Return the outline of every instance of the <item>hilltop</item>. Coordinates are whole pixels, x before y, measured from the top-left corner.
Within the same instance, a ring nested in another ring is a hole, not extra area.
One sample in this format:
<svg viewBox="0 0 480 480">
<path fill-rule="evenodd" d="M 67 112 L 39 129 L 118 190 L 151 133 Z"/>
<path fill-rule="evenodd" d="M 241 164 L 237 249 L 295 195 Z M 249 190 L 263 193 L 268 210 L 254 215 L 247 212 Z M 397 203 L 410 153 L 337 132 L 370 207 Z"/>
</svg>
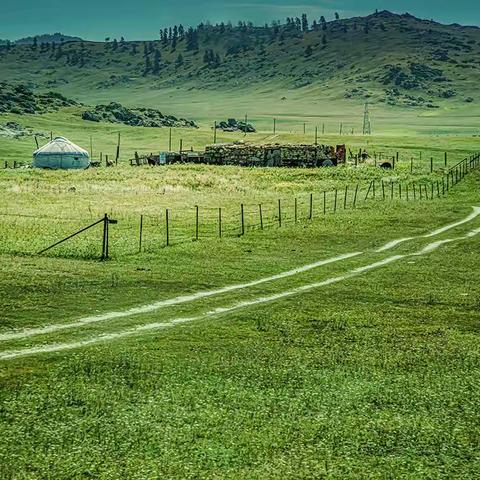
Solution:
<svg viewBox="0 0 480 480">
<path fill-rule="evenodd" d="M 52 34 L 45 34 L 34 36 L 30 36 L 18 39 L 12 42 L 8 40 L 0 40 L 0 45 L 6 45 L 10 43 L 18 45 L 30 45 L 46 43 L 51 43 L 58 44 L 77 41 L 84 41 L 80 37 L 65 35 L 59 32 Z"/>
<path fill-rule="evenodd" d="M 480 28 L 457 25 L 446 25 L 405 14 L 399 15 L 384 10 L 368 16 L 328 21 L 324 19 L 288 18 L 285 23 L 274 22 L 270 25 L 258 26 L 243 22 L 235 26 L 231 24 L 202 24 L 193 29 L 177 25 L 161 31 L 159 39 L 144 42 L 113 39 L 107 42 L 74 41 L 62 44 L 48 43 L 3 46 L 0 50 L 0 80 L 12 82 L 27 82 L 32 88 L 57 90 L 79 101 L 118 101 L 133 106 L 164 102 L 184 102 L 182 114 L 190 116 L 193 104 L 203 97 L 208 108 L 216 104 L 215 95 L 225 92 L 236 97 L 247 94 L 253 99 L 259 92 L 277 105 L 295 96 L 308 109 L 312 100 L 361 105 L 367 100 L 373 104 L 410 109 L 434 110 L 439 108 L 462 107 L 480 102 L 475 90 L 480 78 Z"/>
</svg>

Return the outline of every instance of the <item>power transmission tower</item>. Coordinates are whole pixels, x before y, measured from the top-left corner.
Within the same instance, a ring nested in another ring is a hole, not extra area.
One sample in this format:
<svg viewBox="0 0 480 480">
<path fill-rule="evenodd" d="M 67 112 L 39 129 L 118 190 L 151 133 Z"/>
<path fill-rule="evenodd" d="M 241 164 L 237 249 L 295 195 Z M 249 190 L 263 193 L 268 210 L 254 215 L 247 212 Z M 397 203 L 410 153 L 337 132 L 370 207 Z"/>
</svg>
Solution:
<svg viewBox="0 0 480 480">
<path fill-rule="evenodd" d="M 364 111 L 363 130 L 363 135 L 370 135 L 371 133 L 371 125 L 369 113 L 369 109 L 368 102 L 366 102 L 365 105 Z"/>
</svg>

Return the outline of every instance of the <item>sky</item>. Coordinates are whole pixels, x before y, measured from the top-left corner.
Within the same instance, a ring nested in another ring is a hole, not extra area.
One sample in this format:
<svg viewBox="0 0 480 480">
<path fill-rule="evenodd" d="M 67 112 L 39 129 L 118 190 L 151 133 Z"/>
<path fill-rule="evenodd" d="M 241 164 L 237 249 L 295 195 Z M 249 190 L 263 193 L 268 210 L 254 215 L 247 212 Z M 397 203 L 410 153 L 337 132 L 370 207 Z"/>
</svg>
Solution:
<svg viewBox="0 0 480 480">
<path fill-rule="evenodd" d="M 251 21 L 258 25 L 275 20 L 283 20 L 288 16 L 299 16 L 303 13 L 307 13 L 311 20 L 322 15 L 331 20 L 337 11 L 342 18 L 373 13 L 377 9 L 381 10 L 385 9 L 400 13 L 408 12 L 421 18 L 432 19 L 444 23 L 456 23 L 480 26 L 480 8 L 477 0 L 382 0 L 322 0 L 157 0 L 15 0 L 0 0 L 0 38 L 13 40 L 27 36 L 59 32 L 64 34 L 78 36 L 90 40 L 102 40 L 106 37 L 117 38 L 123 36 L 128 40 L 156 39 L 160 28 L 176 24 L 193 25 L 209 20 L 213 23 L 230 20 L 235 23 L 240 20 Z"/>
</svg>

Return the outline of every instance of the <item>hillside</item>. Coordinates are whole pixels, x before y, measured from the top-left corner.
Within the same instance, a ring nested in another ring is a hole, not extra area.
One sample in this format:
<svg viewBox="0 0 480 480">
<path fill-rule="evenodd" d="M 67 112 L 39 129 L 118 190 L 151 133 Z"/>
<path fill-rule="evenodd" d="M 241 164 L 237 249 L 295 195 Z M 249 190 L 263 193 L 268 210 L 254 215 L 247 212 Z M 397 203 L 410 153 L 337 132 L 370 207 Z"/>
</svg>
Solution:
<svg viewBox="0 0 480 480">
<path fill-rule="evenodd" d="M 455 25 L 445 25 L 416 18 L 408 14 L 399 15 L 383 11 L 369 16 L 327 22 L 303 17 L 260 27 L 245 23 L 234 26 L 230 24 L 200 25 L 196 29 L 179 26 L 164 30 L 157 41 L 135 42 L 114 39 L 108 42 L 75 42 L 57 45 L 48 44 L 4 46 L 0 51 L 0 80 L 14 82 L 28 82 L 33 88 L 54 89 L 82 102 L 115 100 L 133 106 L 163 100 L 181 93 L 186 108 L 178 113 L 189 116 L 199 100 L 208 96 L 204 110 L 214 108 L 216 94 L 224 92 L 237 96 L 237 92 L 268 96 L 277 105 L 295 96 L 306 102 L 310 99 L 359 105 L 366 101 L 381 106 L 428 110 L 470 107 L 480 101 L 475 92 L 480 76 L 480 28 Z"/>
</svg>

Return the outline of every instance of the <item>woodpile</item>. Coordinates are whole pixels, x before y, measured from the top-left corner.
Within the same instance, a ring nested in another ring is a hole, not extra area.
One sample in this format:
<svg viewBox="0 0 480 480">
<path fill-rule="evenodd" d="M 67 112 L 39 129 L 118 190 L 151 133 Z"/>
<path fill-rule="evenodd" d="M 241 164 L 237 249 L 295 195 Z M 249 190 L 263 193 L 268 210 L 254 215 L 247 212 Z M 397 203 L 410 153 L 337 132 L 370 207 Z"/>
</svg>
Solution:
<svg viewBox="0 0 480 480">
<path fill-rule="evenodd" d="M 346 151 L 344 145 L 340 145 L 336 147 L 325 145 L 293 144 L 275 144 L 257 145 L 241 143 L 236 143 L 232 144 L 217 144 L 207 146 L 205 152 L 205 162 L 210 164 L 271 167 L 275 166 L 288 167 L 301 167 L 310 168 L 324 166 L 330 166 L 345 163 L 345 155 Z"/>
</svg>

